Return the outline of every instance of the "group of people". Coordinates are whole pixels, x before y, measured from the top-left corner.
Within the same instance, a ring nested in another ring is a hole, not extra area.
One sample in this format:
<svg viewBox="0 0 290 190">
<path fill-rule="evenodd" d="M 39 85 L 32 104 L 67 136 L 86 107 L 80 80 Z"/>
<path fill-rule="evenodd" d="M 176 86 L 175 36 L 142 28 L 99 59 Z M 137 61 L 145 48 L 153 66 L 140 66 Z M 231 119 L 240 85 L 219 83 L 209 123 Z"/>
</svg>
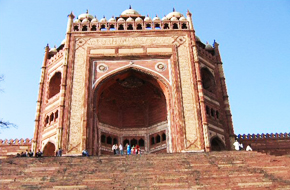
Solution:
<svg viewBox="0 0 290 190">
<path fill-rule="evenodd" d="M 126 154 L 128 155 L 135 154 L 133 155 L 137 154 L 141 154 L 140 148 L 139 145 L 134 146 L 134 144 L 131 148 L 130 144 L 126 144 L 126 151 L 127 149 Z M 122 144 L 119 144 L 119 147 L 117 144 L 113 144 L 112 149 L 112 150 L 115 156 L 116 155 L 124 155 L 124 149 Z"/>
<path fill-rule="evenodd" d="M 235 150 L 239 150 L 237 151 L 242 150 L 244 149 L 242 148 L 244 148 L 242 143 L 239 143 L 237 139 L 236 139 L 234 143 L 233 144 L 235 148 Z M 252 149 L 251 144 L 248 144 L 246 148 L 246 151 L 252 151 Z"/>
<path fill-rule="evenodd" d="M 28 151 L 27 149 L 25 152 L 21 152 L 21 154 L 19 153 L 17 153 L 16 157 L 33 157 L 34 153 L 30 150 Z M 35 154 L 35 157 L 41 157 L 43 153 L 40 151 L 40 149 L 38 149 L 38 150 Z"/>
</svg>

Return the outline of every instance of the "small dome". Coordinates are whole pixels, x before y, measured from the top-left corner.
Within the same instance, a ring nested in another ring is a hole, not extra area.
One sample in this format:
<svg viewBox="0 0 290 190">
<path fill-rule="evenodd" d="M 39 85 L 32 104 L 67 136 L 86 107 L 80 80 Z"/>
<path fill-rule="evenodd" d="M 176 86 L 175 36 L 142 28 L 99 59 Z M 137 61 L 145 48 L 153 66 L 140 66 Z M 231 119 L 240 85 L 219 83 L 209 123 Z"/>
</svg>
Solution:
<svg viewBox="0 0 290 190">
<path fill-rule="evenodd" d="M 130 17 L 125 21 L 130 22 L 134 22 L 134 19 Z"/>
<path fill-rule="evenodd" d="M 143 22 L 142 18 L 139 17 L 135 19 L 135 22 Z"/>
<path fill-rule="evenodd" d="M 113 23 L 111 22 L 116 22 L 116 19 L 113 17 L 109 19 L 108 22 Z"/>
<path fill-rule="evenodd" d="M 105 15 L 101 20 L 100 18 L 100 22 L 107 22 L 106 17 L 105 19 Z"/>
<path fill-rule="evenodd" d="M 119 22 L 124 22 L 126 21 L 122 18 L 120 18 L 116 21 Z"/>
<path fill-rule="evenodd" d="M 63 41 L 62 39 L 61 45 L 64 45 L 66 41 L 66 39 L 64 39 Z"/>
<path fill-rule="evenodd" d="M 147 17 L 145 17 L 144 21 L 147 22 L 148 22 L 152 21 L 150 17 L 149 16 L 148 14 Z"/>
<path fill-rule="evenodd" d="M 55 46 L 53 47 L 55 48 L 51 48 L 49 51 L 49 53 L 57 53 L 57 50 Z"/>
<path fill-rule="evenodd" d="M 168 21 L 169 20 L 165 15 L 162 19 L 162 21 Z"/>
<path fill-rule="evenodd" d="M 179 21 L 180 20 L 181 21 L 186 21 L 187 20 L 184 16 L 180 17 Z"/>
<path fill-rule="evenodd" d="M 73 23 L 77 23 L 75 24 L 82 22 L 78 19 L 77 19 L 73 21 L 75 22 Z"/>
<path fill-rule="evenodd" d="M 82 23 L 88 23 L 90 21 L 86 18 L 82 20 Z"/>
<path fill-rule="evenodd" d="M 183 16 L 181 13 L 175 11 L 175 9 L 172 10 L 174 11 L 166 15 L 168 16 L 165 16 L 169 19 L 173 18 L 171 17 L 175 17 L 179 18 Z"/>
<path fill-rule="evenodd" d="M 207 41 L 205 48 L 207 50 L 213 50 L 213 48 Z"/>
<path fill-rule="evenodd" d="M 81 20 L 81 21 L 86 18 L 89 20 L 92 20 L 94 17 L 93 16 L 89 14 L 88 9 L 87 12 L 82 14 L 78 16 L 79 20 Z"/>
<path fill-rule="evenodd" d="M 197 36 L 195 36 L 196 41 L 197 41 L 201 42 L 200 38 Z"/>
<path fill-rule="evenodd" d="M 160 22 L 160 18 L 156 15 L 153 19 L 153 22 Z"/>
<path fill-rule="evenodd" d="M 98 21 L 98 20 L 95 16 L 91 21 L 93 23 L 99 22 Z"/>
<path fill-rule="evenodd" d="M 178 19 L 174 16 L 169 20 L 174 21 L 178 21 Z"/>
<path fill-rule="evenodd" d="M 126 10 L 121 13 L 121 16 L 126 17 L 132 16 L 136 17 L 137 16 L 141 16 L 137 11 L 131 8 L 131 7 L 130 5 L 129 9 Z"/>
</svg>

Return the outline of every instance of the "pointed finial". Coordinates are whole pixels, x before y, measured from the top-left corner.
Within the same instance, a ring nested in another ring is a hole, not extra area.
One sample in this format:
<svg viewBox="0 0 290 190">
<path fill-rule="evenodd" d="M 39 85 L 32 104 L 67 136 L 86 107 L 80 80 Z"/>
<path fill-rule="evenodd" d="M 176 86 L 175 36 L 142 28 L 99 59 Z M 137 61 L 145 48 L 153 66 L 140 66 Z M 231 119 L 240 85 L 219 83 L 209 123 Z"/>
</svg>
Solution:
<svg viewBox="0 0 290 190">
<path fill-rule="evenodd" d="M 149 14 L 147 14 L 147 17 L 149 17 Z"/>
<path fill-rule="evenodd" d="M 173 12 L 175 12 L 175 8 L 173 6 Z"/>
<path fill-rule="evenodd" d="M 158 17 L 157 13 L 156 16 L 157 17 Z"/>
<path fill-rule="evenodd" d="M 131 5 L 129 5 L 129 9 L 132 9 Z"/>
<path fill-rule="evenodd" d="M 187 15 L 189 16 L 193 15 L 192 14 L 189 10 L 188 8 L 187 13 Z"/>
<path fill-rule="evenodd" d="M 112 18 L 114 18 L 114 15 L 112 15 Z"/>
<path fill-rule="evenodd" d="M 103 15 L 103 18 L 105 18 L 105 15 Z"/>
<path fill-rule="evenodd" d="M 89 12 L 88 8 L 86 11 L 86 14 L 90 13 Z"/>
<path fill-rule="evenodd" d="M 49 47 L 49 43 L 47 43 L 46 47 Z"/>
</svg>

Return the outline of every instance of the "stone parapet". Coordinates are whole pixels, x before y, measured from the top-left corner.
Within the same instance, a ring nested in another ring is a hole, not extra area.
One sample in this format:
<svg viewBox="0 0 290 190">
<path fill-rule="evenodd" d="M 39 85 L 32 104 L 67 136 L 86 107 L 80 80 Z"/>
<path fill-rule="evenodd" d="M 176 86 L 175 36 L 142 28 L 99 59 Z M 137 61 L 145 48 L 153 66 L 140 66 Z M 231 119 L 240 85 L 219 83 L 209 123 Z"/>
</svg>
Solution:
<svg viewBox="0 0 290 190">
<path fill-rule="evenodd" d="M 5 140 L 0 139 L 0 156 L 4 156 L 15 155 L 18 153 L 24 152 L 28 149 L 29 150 L 31 146 L 33 140 L 28 138 L 24 139 L 20 138 L 22 139 L 3 139 Z"/>
</svg>

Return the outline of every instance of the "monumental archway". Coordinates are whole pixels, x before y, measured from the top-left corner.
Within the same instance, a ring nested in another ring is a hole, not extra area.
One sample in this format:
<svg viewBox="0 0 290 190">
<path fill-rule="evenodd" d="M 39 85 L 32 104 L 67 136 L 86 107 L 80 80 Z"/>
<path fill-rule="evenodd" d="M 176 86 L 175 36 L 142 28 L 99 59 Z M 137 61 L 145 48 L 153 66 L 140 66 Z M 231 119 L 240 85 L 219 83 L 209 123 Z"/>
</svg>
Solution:
<svg viewBox="0 0 290 190">
<path fill-rule="evenodd" d="M 139 145 L 142 151 L 149 152 L 166 152 L 167 148 L 167 143 L 166 138 L 156 141 L 153 144 L 150 140 L 151 138 L 166 137 L 168 132 L 168 111 L 166 98 L 164 92 L 166 93 L 166 85 L 159 80 L 155 76 L 140 70 L 129 68 L 112 75 L 100 82 L 94 91 L 94 126 L 97 136 L 94 141 L 98 145 L 99 153 L 104 154 L 112 153 L 111 149 L 112 145 L 122 143 L 122 144 Z"/>
</svg>

